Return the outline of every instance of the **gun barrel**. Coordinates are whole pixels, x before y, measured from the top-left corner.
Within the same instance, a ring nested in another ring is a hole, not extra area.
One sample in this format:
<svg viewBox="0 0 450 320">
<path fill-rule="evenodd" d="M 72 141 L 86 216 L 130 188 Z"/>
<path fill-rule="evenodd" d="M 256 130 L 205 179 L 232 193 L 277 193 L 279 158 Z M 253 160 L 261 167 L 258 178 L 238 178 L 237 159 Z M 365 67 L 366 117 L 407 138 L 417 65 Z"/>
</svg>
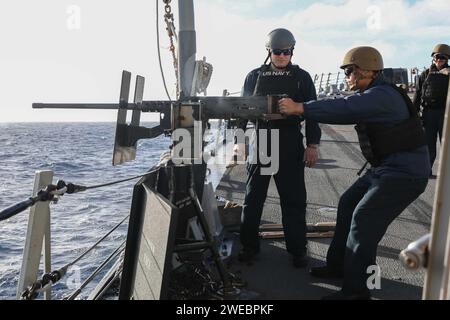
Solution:
<svg viewBox="0 0 450 320">
<path fill-rule="evenodd" d="M 144 101 L 138 104 L 134 103 L 128 103 L 124 106 L 116 103 L 33 103 L 31 108 L 38 109 L 72 109 L 95 110 L 119 110 L 117 109 L 138 110 L 144 112 L 162 112 L 171 106 L 171 101 Z"/>
<path fill-rule="evenodd" d="M 255 96 L 251 97 L 194 97 L 190 99 L 193 101 L 198 101 L 202 102 L 204 106 L 203 110 L 205 118 L 214 119 L 228 119 L 235 118 L 254 119 L 262 117 L 263 115 L 273 113 L 272 109 L 269 105 L 268 97 L 264 96 Z M 173 103 L 169 101 L 144 101 L 138 104 L 134 103 L 119 104 L 115 103 L 33 103 L 32 107 L 35 109 L 71 109 L 94 110 L 116 110 L 120 109 L 133 110 L 138 110 L 144 112 L 167 112 Z M 178 103 L 182 104 L 187 103 L 191 100 L 187 99 Z"/>
<path fill-rule="evenodd" d="M 91 110 L 89 109 L 96 110 L 115 110 L 119 109 L 119 104 L 109 103 L 73 103 L 33 103 L 31 108 L 38 109 L 82 109 Z M 132 108 L 132 103 L 128 105 Z"/>
</svg>

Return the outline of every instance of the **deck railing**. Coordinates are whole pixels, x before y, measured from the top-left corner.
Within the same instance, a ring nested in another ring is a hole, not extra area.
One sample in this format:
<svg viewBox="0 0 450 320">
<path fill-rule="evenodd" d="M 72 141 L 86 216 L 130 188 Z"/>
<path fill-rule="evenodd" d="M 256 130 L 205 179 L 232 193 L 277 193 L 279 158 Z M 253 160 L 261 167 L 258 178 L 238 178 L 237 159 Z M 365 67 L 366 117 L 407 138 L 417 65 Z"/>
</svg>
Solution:
<svg viewBox="0 0 450 320">
<path fill-rule="evenodd" d="M 342 91 L 348 91 L 348 87 L 346 82 L 344 73 L 341 71 L 336 73 L 320 73 L 314 75 L 313 80 L 316 91 L 319 95 L 324 95 L 336 93 Z M 416 67 L 407 69 L 407 79 L 404 79 L 403 82 L 407 82 L 407 86 L 408 92 L 412 93 L 415 92 L 418 76 L 427 68 L 423 67 L 422 69 Z"/>
</svg>

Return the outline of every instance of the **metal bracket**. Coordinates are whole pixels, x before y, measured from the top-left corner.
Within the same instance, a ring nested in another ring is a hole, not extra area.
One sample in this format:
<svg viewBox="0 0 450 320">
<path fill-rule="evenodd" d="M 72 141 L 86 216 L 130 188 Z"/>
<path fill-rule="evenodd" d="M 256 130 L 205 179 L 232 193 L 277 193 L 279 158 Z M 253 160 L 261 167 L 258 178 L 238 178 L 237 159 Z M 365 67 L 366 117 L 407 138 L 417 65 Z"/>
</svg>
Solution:
<svg viewBox="0 0 450 320">
<path fill-rule="evenodd" d="M 164 128 L 160 125 L 152 128 L 148 128 L 140 126 L 140 119 L 142 110 L 143 94 L 145 82 L 145 78 L 139 75 L 136 77 L 136 81 L 134 99 L 134 105 L 137 107 L 132 110 L 132 119 L 130 124 L 126 124 L 128 105 L 129 91 L 130 87 L 131 73 L 127 71 L 123 71 L 122 76 L 120 99 L 117 121 L 115 143 L 113 154 L 113 165 L 119 165 L 125 162 L 134 160 L 136 156 L 137 141 L 143 139 L 154 138 L 164 133 Z M 165 119 L 164 115 L 161 119 Z"/>
</svg>

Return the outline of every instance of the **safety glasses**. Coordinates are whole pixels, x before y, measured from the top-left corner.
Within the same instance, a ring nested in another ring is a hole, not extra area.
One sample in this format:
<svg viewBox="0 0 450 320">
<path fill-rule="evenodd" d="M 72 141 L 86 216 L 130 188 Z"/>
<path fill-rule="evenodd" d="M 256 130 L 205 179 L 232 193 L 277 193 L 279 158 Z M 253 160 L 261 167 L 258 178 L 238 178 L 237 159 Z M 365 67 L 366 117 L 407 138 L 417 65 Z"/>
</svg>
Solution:
<svg viewBox="0 0 450 320">
<path fill-rule="evenodd" d="M 435 57 L 436 60 L 447 60 L 450 58 L 446 55 L 440 54 L 436 54 Z"/>
<path fill-rule="evenodd" d="M 344 73 L 346 77 L 348 77 L 355 71 L 355 67 L 354 66 L 351 66 L 344 68 Z"/>
<path fill-rule="evenodd" d="M 279 56 L 282 54 L 286 56 L 288 56 L 292 55 L 293 49 L 291 48 L 289 49 L 273 49 L 272 52 L 274 55 Z"/>
</svg>

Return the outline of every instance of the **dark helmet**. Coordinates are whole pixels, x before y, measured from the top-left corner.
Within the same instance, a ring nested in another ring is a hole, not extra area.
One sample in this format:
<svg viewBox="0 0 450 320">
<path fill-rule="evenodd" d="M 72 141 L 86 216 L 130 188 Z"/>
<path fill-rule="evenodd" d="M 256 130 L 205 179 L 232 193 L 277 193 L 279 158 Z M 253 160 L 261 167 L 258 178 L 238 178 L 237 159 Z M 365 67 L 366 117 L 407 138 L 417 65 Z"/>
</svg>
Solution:
<svg viewBox="0 0 450 320">
<path fill-rule="evenodd" d="M 275 49 L 292 48 L 296 45 L 296 41 L 293 35 L 289 30 L 281 28 L 279 28 L 270 32 L 267 37 L 266 46 L 267 49 Z"/>
</svg>

